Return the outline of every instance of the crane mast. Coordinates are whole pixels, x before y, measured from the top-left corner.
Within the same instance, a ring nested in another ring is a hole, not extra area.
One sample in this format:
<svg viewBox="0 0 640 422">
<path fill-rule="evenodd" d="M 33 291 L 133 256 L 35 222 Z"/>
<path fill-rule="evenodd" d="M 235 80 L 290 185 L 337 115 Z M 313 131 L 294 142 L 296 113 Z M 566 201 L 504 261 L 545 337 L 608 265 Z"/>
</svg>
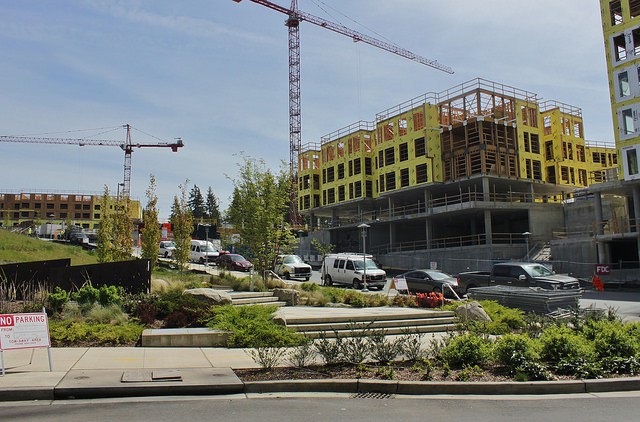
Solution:
<svg viewBox="0 0 640 422">
<path fill-rule="evenodd" d="M 450 74 L 454 73 L 452 69 L 433 60 L 428 59 L 394 44 L 380 40 L 338 24 L 299 10 L 296 0 L 291 0 L 291 6 L 287 8 L 267 0 L 248 0 L 255 3 L 289 16 L 284 23 L 288 30 L 289 58 L 289 116 L 290 138 L 290 168 L 291 174 L 290 203 L 290 221 L 293 226 L 300 222 L 297 205 L 296 196 L 298 161 L 298 154 L 301 148 L 301 116 L 300 61 L 300 41 L 299 26 L 301 21 L 306 21 L 313 24 L 351 38 L 355 42 L 362 42 L 433 68 Z M 233 0 L 234 2 L 239 3 L 243 0 Z"/>
<path fill-rule="evenodd" d="M 184 146 L 182 139 L 178 138 L 176 142 L 170 143 L 142 144 L 132 142 L 131 133 L 132 127 L 128 124 L 121 126 L 126 129 L 126 137 L 125 142 L 113 140 L 99 140 L 95 139 L 39 137 L 15 136 L 0 136 L 0 142 L 47 144 L 69 145 L 88 146 L 117 146 L 125 152 L 124 165 L 123 197 L 130 197 L 131 168 L 131 156 L 134 148 L 157 147 L 167 147 L 171 148 L 172 152 L 177 152 L 178 149 Z"/>
</svg>

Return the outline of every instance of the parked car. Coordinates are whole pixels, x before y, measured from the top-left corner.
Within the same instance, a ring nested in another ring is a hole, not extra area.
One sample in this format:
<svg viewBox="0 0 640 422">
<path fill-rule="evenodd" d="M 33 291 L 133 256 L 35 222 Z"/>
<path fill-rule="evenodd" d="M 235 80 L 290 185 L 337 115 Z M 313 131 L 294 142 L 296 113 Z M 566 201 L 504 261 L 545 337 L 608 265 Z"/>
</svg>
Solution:
<svg viewBox="0 0 640 422">
<path fill-rule="evenodd" d="M 274 272 L 279 276 L 283 277 L 287 280 L 293 278 L 302 278 L 306 281 L 308 281 L 311 275 L 311 266 L 305 263 L 299 255 L 277 255 L 274 266 Z"/>
<path fill-rule="evenodd" d="M 243 271 L 249 271 L 253 268 L 253 264 L 241 255 L 237 254 L 223 254 L 218 257 L 217 262 L 218 267 L 223 268 L 228 270 Z"/>
<path fill-rule="evenodd" d="M 164 257 L 165 258 L 169 258 L 172 256 L 173 252 L 175 249 L 175 243 L 172 241 L 161 241 L 159 245 L 159 255 Z"/>
<path fill-rule="evenodd" d="M 69 238 L 69 242 L 73 244 L 84 245 L 88 244 L 89 242 L 89 238 L 86 234 L 77 232 L 75 232 L 70 234 Z"/>
<path fill-rule="evenodd" d="M 457 279 L 453 276 L 440 270 L 422 269 L 418 269 L 416 270 L 409 271 L 394 277 L 397 278 L 405 278 L 410 293 L 422 292 L 420 293 L 433 292 L 438 292 L 446 295 L 447 293 L 451 294 L 451 290 L 442 286 L 446 284 L 456 289 L 458 284 Z"/>
<path fill-rule="evenodd" d="M 191 240 L 190 251 L 190 261 L 202 264 L 209 262 L 216 262 L 216 261 L 220 254 L 218 250 L 214 247 L 213 243 L 209 241 L 197 240 Z"/>
</svg>

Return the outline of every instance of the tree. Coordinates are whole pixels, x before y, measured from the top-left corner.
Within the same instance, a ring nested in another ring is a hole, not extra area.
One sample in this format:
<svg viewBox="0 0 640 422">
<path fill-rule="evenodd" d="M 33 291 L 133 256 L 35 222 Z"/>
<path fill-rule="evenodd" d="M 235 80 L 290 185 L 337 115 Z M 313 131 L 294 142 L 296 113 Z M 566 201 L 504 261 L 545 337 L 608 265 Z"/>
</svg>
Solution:
<svg viewBox="0 0 640 422">
<path fill-rule="evenodd" d="M 111 211 L 109 207 L 110 205 L 110 195 L 108 186 L 105 185 L 102 197 L 100 201 L 101 215 L 97 236 L 97 246 L 98 262 L 104 263 L 105 262 L 113 262 L 112 250 L 113 252 L 113 246 L 112 231 L 113 233 L 112 220 L 110 217 Z"/>
<path fill-rule="evenodd" d="M 206 202 L 205 206 L 206 210 L 207 218 L 210 219 L 213 224 L 219 226 L 220 222 L 220 215 L 219 204 L 217 196 L 213 192 L 211 186 L 209 186 L 206 195 Z"/>
<path fill-rule="evenodd" d="M 173 213 L 171 218 L 171 222 L 173 226 L 175 249 L 172 255 L 180 271 L 184 271 L 187 267 L 189 260 L 190 245 L 193 228 L 193 218 L 187 202 L 187 188 L 188 180 L 183 184 L 179 185 L 180 193 L 180 197 L 174 196 Z"/>
<path fill-rule="evenodd" d="M 204 198 L 198 186 L 194 185 L 189 194 L 188 207 L 192 214 L 193 218 L 204 218 L 206 213 L 205 204 Z"/>
<path fill-rule="evenodd" d="M 149 186 L 146 191 L 147 204 L 143 212 L 142 245 L 142 258 L 150 259 L 151 267 L 151 272 L 156 267 L 159 250 L 159 245 L 161 234 L 158 219 L 159 212 L 157 207 L 158 199 L 156 193 L 156 181 L 155 176 L 151 173 Z"/>
<path fill-rule="evenodd" d="M 122 261 L 131 260 L 133 253 L 133 240 L 132 236 L 133 232 L 133 222 L 129 215 L 130 203 L 130 197 L 119 197 L 116 202 L 116 208 L 114 213 L 112 214 L 113 222 L 114 249 L 113 254 L 114 261 Z"/>
<path fill-rule="evenodd" d="M 227 212 L 228 218 L 240 235 L 241 242 L 249 248 L 253 256 L 253 263 L 259 274 L 264 275 L 264 271 L 270 269 L 273 262 L 282 247 L 287 245 L 291 240 L 292 236 L 285 218 L 289 208 L 289 175 L 288 168 L 282 163 L 277 175 L 266 169 L 264 161 L 244 157 L 245 161 L 240 167 L 239 179 L 233 181 L 234 187 L 231 204 Z"/>
<path fill-rule="evenodd" d="M 310 243 L 322 257 L 322 261 L 324 261 L 324 258 L 335 250 L 335 245 L 328 243 L 324 243 L 316 238 L 312 238 Z"/>
<path fill-rule="evenodd" d="M 118 198 L 113 207 L 108 187 L 105 185 L 104 191 L 101 201 L 101 208 L 102 212 L 98 232 L 97 249 L 99 262 L 109 262 L 130 260 L 133 252 L 133 238 L 132 240 L 133 226 L 132 221 L 129 215 L 129 198 Z"/>
</svg>

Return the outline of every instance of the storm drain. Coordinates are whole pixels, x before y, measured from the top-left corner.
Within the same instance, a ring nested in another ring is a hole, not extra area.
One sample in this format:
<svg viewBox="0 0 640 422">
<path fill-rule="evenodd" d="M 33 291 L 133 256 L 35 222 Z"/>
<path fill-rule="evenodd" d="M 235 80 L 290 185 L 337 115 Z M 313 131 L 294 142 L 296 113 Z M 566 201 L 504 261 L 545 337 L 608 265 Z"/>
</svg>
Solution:
<svg viewBox="0 0 640 422">
<path fill-rule="evenodd" d="M 368 392 L 366 393 L 357 393 L 350 396 L 350 398 L 355 399 L 392 399 L 395 397 L 394 395 L 385 393 Z"/>
</svg>

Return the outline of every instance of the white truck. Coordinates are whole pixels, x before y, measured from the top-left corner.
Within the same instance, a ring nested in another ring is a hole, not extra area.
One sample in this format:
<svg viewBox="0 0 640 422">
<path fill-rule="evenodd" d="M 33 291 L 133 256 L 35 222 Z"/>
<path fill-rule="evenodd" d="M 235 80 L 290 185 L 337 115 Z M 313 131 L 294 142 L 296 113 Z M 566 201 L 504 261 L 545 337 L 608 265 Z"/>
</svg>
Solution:
<svg viewBox="0 0 640 422">
<path fill-rule="evenodd" d="M 299 255 L 277 255 L 274 265 L 274 271 L 278 276 L 283 277 L 287 280 L 297 278 L 303 279 L 307 282 L 310 278 L 312 269 L 311 266 L 305 263 Z"/>
<path fill-rule="evenodd" d="M 321 276 L 323 281 L 323 285 L 328 286 L 335 284 L 342 284 L 351 285 L 356 289 L 361 289 L 364 285 L 364 278 L 366 273 L 366 287 L 372 288 L 382 289 L 386 282 L 386 275 L 385 271 L 379 268 L 373 260 L 371 255 L 364 255 L 361 253 L 338 253 L 325 256 L 321 269 Z"/>
</svg>

